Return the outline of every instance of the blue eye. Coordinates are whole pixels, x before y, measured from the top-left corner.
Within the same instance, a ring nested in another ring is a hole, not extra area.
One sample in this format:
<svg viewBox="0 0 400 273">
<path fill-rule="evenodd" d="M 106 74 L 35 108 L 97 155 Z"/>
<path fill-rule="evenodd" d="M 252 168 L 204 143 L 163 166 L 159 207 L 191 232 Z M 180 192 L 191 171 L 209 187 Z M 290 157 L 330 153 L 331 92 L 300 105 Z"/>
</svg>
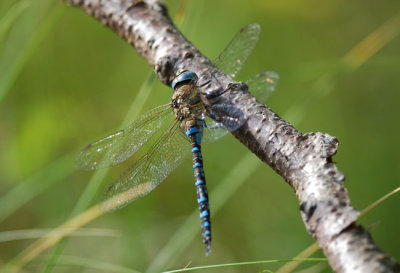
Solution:
<svg viewBox="0 0 400 273">
<path fill-rule="evenodd" d="M 188 70 L 184 70 L 184 71 L 178 74 L 176 78 L 172 81 L 171 86 L 174 90 L 177 85 L 184 82 L 188 82 L 190 81 L 197 82 L 198 77 L 197 76 L 194 72 Z"/>
</svg>

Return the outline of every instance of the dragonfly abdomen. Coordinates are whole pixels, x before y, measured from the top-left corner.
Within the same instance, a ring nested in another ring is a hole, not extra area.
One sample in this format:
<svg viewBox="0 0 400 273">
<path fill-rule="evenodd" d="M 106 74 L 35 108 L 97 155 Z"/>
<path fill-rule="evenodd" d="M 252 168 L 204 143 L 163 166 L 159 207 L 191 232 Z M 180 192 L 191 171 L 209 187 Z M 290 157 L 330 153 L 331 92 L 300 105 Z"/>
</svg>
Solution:
<svg viewBox="0 0 400 273">
<path fill-rule="evenodd" d="M 197 201 L 199 206 L 202 232 L 203 241 L 205 245 L 205 250 L 207 256 L 211 250 L 211 227 L 208 194 L 206 186 L 206 182 L 204 173 L 202 157 L 201 150 L 201 138 L 202 136 L 201 127 L 196 120 L 189 120 L 186 124 L 186 134 L 190 139 L 192 148 L 193 164 L 195 183 L 197 194 Z"/>
</svg>

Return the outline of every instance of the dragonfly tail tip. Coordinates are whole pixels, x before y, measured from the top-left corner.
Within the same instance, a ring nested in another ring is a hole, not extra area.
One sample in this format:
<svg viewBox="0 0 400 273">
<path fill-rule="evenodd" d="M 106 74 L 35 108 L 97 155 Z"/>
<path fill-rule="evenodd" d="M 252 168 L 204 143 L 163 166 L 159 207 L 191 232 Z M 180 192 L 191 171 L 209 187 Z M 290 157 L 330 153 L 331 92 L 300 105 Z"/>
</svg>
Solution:
<svg viewBox="0 0 400 273">
<path fill-rule="evenodd" d="M 205 255 L 208 256 L 209 256 L 209 255 L 211 252 L 211 243 L 209 242 L 205 244 Z"/>
</svg>

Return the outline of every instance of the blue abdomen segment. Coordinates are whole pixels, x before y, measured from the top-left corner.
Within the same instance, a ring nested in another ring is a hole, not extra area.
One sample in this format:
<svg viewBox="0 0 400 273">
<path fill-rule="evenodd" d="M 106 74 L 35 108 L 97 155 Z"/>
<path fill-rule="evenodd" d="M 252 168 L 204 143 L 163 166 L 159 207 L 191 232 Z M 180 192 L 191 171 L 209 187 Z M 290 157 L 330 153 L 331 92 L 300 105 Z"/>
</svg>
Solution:
<svg viewBox="0 0 400 273">
<path fill-rule="evenodd" d="M 186 134 L 190 139 L 192 148 L 193 164 L 195 183 L 197 194 L 197 202 L 199 206 L 201 223 L 203 241 L 205 245 L 205 250 L 207 256 L 211 252 L 211 228 L 210 215 L 208 194 L 206 186 L 206 182 L 204 173 L 202 157 L 201 150 L 201 139 L 202 135 L 201 128 L 201 121 L 189 120 L 186 125 Z"/>
</svg>

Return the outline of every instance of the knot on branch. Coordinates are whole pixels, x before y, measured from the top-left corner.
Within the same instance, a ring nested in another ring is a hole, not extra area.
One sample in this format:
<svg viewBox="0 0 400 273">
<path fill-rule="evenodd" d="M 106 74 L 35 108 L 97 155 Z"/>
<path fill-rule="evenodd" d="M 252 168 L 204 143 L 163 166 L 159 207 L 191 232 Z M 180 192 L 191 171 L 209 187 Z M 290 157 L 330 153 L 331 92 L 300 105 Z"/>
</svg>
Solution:
<svg viewBox="0 0 400 273">
<path fill-rule="evenodd" d="M 319 154 L 321 157 L 326 158 L 330 161 L 332 160 L 329 158 L 336 154 L 338 145 L 339 144 L 338 139 L 328 134 L 317 132 L 318 133 L 311 132 L 313 133 L 306 133 L 299 136 L 299 148 L 304 151 L 309 151 L 315 154 Z"/>
<path fill-rule="evenodd" d="M 298 165 L 299 169 L 296 179 L 292 182 L 300 201 L 300 208 L 303 219 L 310 234 L 320 242 L 320 245 L 328 244 L 337 236 L 356 221 L 359 213 L 356 209 L 351 206 L 348 196 L 343 184 L 345 178 L 343 174 L 337 170 L 336 166 L 332 161 L 332 156 L 336 153 L 338 144 L 337 139 L 329 135 L 320 133 L 310 133 L 299 136 L 299 149 L 302 151 L 298 160 L 303 163 Z"/>
<path fill-rule="evenodd" d="M 171 83 L 173 79 L 174 73 L 174 67 L 173 65 L 176 61 L 170 56 L 166 56 L 161 58 L 160 58 L 156 64 L 155 65 L 155 71 L 157 75 L 158 78 L 163 82 Z"/>
</svg>

